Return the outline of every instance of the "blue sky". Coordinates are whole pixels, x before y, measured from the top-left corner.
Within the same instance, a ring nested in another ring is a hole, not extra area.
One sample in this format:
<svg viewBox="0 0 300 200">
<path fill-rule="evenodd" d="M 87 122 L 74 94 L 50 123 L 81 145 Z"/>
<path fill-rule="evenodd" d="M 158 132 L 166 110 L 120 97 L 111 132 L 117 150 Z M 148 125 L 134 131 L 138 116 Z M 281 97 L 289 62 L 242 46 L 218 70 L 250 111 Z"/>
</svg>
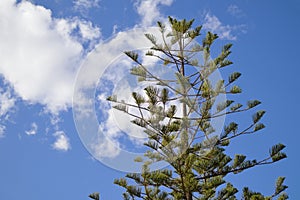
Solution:
<svg viewBox="0 0 300 200">
<path fill-rule="evenodd" d="M 246 186 L 270 195 L 274 188 L 274 183 L 277 176 L 286 176 L 290 199 L 300 199 L 297 183 L 299 165 L 298 146 L 299 136 L 297 126 L 299 122 L 299 97 L 300 85 L 298 81 L 299 69 L 297 60 L 299 49 L 300 21 L 300 3 L 295 0 L 287 1 L 254 1 L 164 0 L 123 0 L 119 1 L 103 0 L 56 0 L 52 1 L 40 0 L 25 1 L 1 0 L 0 5 L 0 144 L 0 199 L 7 200 L 24 199 L 28 200 L 77 199 L 88 199 L 88 194 L 99 190 L 103 199 L 121 199 L 122 189 L 112 183 L 115 178 L 123 177 L 125 173 L 116 169 L 124 167 L 107 156 L 120 153 L 111 147 L 109 141 L 99 144 L 99 148 L 93 149 L 89 145 L 94 138 L 84 136 L 81 129 L 89 120 L 75 125 L 80 119 L 72 106 L 73 92 L 79 84 L 93 86 L 92 80 L 97 80 L 107 65 L 119 56 L 117 49 L 143 47 L 144 40 L 138 37 L 124 46 L 121 42 L 132 36 L 131 30 L 147 31 L 158 20 L 165 21 L 168 15 L 181 19 L 185 18 L 189 19 L 194 18 L 196 24 L 204 24 L 205 31 L 210 30 L 220 35 L 216 49 L 222 44 L 233 43 L 233 52 L 230 58 L 235 63 L 231 70 L 242 72 L 239 84 L 244 91 L 238 98 L 242 101 L 257 98 L 264 103 L 259 107 L 268 111 L 264 119 L 267 128 L 257 134 L 240 138 L 232 143 L 231 153 L 246 153 L 251 158 L 262 158 L 268 154 L 268 148 L 274 144 L 281 142 L 287 146 L 288 159 L 270 166 L 259 167 L 229 178 L 239 188 Z M 246 113 L 241 123 L 251 119 L 251 113 Z M 116 135 L 118 130 L 109 130 L 109 134 Z M 97 71 L 84 72 L 84 68 Z M 96 105 L 104 109 L 106 104 Z M 105 157 L 102 163 L 96 160 Z M 76 99 L 84 102 L 88 99 Z M 117 144 L 122 146 L 122 141 Z"/>
</svg>

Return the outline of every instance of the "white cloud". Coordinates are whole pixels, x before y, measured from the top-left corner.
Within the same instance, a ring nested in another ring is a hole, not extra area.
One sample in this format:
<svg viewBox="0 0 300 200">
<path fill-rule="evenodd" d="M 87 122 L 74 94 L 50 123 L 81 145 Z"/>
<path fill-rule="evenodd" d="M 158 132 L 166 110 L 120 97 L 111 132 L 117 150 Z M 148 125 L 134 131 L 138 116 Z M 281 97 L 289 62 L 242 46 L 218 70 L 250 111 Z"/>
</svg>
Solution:
<svg viewBox="0 0 300 200">
<path fill-rule="evenodd" d="M 15 96 L 14 98 L 13 92 L 10 86 L 6 84 L 6 83 L 2 81 L 2 77 L 0 75 L 0 83 L 2 87 L 0 89 L 0 138 L 3 137 L 4 137 L 6 126 L 5 127 L 5 122 L 9 120 L 10 116 L 10 114 L 14 112 L 15 110 L 15 105 L 17 100 Z"/>
<path fill-rule="evenodd" d="M 107 97 L 113 94 L 116 94 L 119 100 L 123 100 L 130 104 L 135 104 L 132 96 L 132 92 L 134 91 L 146 96 L 145 93 L 144 88 L 148 86 L 149 83 L 145 83 L 141 82 L 137 83 L 137 77 L 131 75 L 130 70 L 135 64 L 127 56 L 123 55 L 113 61 L 109 66 L 101 77 L 103 82 L 99 83 L 102 92 L 98 95 L 98 99 L 100 107 L 98 109 L 102 111 L 106 116 L 101 117 L 107 117 L 105 121 L 101 121 L 102 130 L 106 136 L 115 139 L 122 135 L 126 134 L 131 141 L 135 144 L 139 145 L 144 143 L 147 137 L 142 128 L 130 122 L 135 118 L 121 111 L 115 109 L 111 107 L 111 103 L 106 100 Z M 162 77 L 165 74 L 170 74 L 170 70 L 161 69 L 157 66 L 158 58 L 146 56 L 144 55 L 146 52 L 142 50 L 139 53 L 143 64 L 150 70 Z M 128 108 L 129 112 L 138 116 L 140 115 L 139 109 L 134 109 Z M 106 88 L 104 83 L 108 81 L 114 84 Z M 146 113 L 142 113 L 146 116 Z"/>
<path fill-rule="evenodd" d="M 34 121 L 31 125 L 31 129 L 27 131 L 24 132 L 28 135 L 35 135 L 37 133 L 38 127 L 36 123 Z"/>
<path fill-rule="evenodd" d="M 44 105 L 46 109 L 54 113 L 67 109 L 71 104 L 72 98 L 73 86 L 77 70 L 83 58 L 85 51 L 83 45 L 84 41 L 94 42 L 91 41 L 101 36 L 98 28 L 92 26 L 90 22 L 80 20 L 76 18 L 72 19 L 56 19 L 51 16 L 51 11 L 41 6 L 34 5 L 27 1 L 23 1 L 17 4 L 15 0 L 1 0 L 0 5 L 0 73 L 12 86 L 18 96 L 30 103 L 38 103 Z M 79 33 L 76 33 L 76 29 L 79 29 Z"/>
<path fill-rule="evenodd" d="M 237 39 L 237 36 L 232 32 L 239 30 L 240 30 L 244 31 L 245 27 L 244 25 L 233 26 L 227 25 L 223 25 L 219 19 L 214 15 L 212 15 L 209 13 L 207 13 L 204 19 L 203 28 L 214 33 L 218 34 L 218 35 L 220 39 L 235 40 Z"/>
<path fill-rule="evenodd" d="M 100 29 L 98 28 L 93 27 L 93 24 L 91 22 L 85 21 L 77 21 L 79 22 L 78 24 L 80 32 L 80 33 L 82 36 L 82 38 L 89 41 L 89 40 L 93 40 L 99 38 L 100 34 Z"/>
<path fill-rule="evenodd" d="M 119 137 L 125 134 L 130 140 L 136 144 L 144 144 L 146 136 L 142 128 L 135 125 L 131 122 L 134 118 L 123 112 L 115 109 L 111 107 L 106 107 L 100 106 L 100 109 L 108 115 L 106 120 L 102 122 L 100 126 L 105 136 L 109 138 L 114 141 Z M 124 99 L 128 103 L 135 103 L 131 97 L 132 90 L 137 91 L 142 91 L 135 88 L 131 88 L 124 80 L 122 87 L 115 89 L 113 93 L 117 94 L 119 99 Z M 107 100 L 103 99 L 100 101 L 100 105 L 106 103 L 108 104 Z M 135 113 L 133 112 L 137 110 L 130 110 L 130 112 L 138 115 L 140 114 L 137 112 Z M 109 96 L 107 93 L 105 96 Z"/>
<path fill-rule="evenodd" d="M 136 3 L 135 3 L 138 14 L 142 17 L 141 24 L 143 26 L 150 26 L 154 24 L 157 21 L 161 20 L 162 17 L 158 7 L 159 5 L 163 5 L 170 6 L 173 2 L 173 0 L 137 0 Z"/>
<path fill-rule="evenodd" d="M 123 112 L 117 110 L 111 107 L 111 103 L 105 99 L 112 94 L 117 94 L 119 100 L 124 100 L 128 103 L 134 104 L 134 100 L 131 96 L 133 91 L 144 93 L 144 88 L 147 86 L 143 84 L 135 84 L 137 78 L 130 75 L 130 68 L 134 65 L 128 57 L 124 55 L 116 55 L 116 56 L 106 69 L 104 74 L 100 75 L 102 79 L 97 85 L 101 88 L 101 92 L 97 97 L 99 107 L 98 110 L 100 118 L 100 124 L 98 128 L 98 134 L 97 138 L 100 137 L 100 139 L 92 140 L 86 137 L 87 130 L 84 131 L 81 138 L 85 141 L 92 142 L 92 145 L 86 144 L 86 146 L 91 147 L 92 153 L 97 159 L 108 158 L 114 158 L 120 155 L 122 151 L 121 147 L 125 149 L 126 143 L 121 144 L 119 140 L 121 138 L 126 138 L 126 140 L 130 140 L 134 146 L 141 147 L 146 141 L 147 136 L 142 128 L 135 125 L 131 122 L 134 118 Z M 141 56 L 142 61 L 149 69 L 154 67 L 158 60 L 159 59 L 147 56 Z M 128 38 L 132 33 L 125 35 L 120 35 L 115 38 L 122 37 L 116 44 L 113 40 L 108 43 L 114 44 L 114 48 L 123 48 L 122 40 Z M 129 112 L 140 116 L 139 110 L 129 108 Z M 108 49 L 113 48 L 106 46 L 100 53 L 105 53 L 104 49 L 111 53 Z M 134 37 L 136 42 L 140 41 L 141 37 Z M 107 82 L 111 82 L 113 84 L 106 88 Z M 160 70 L 156 69 L 156 72 L 160 74 Z M 137 29 L 134 35 L 139 33 Z M 78 127 L 82 126 L 78 123 L 76 123 Z M 140 51 L 141 55 L 145 53 Z M 89 78 L 87 79 L 90 81 L 93 79 Z M 94 120 L 88 120 L 90 123 Z M 152 29 L 153 33 L 157 33 Z M 83 114 L 87 114 L 86 110 Z M 91 133 L 89 137 L 93 137 Z M 102 58 L 104 56 L 98 56 Z M 96 108 L 93 105 L 92 108 Z M 94 131 L 88 131 L 89 133 Z M 147 41 L 145 38 L 142 39 Z"/>
<path fill-rule="evenodd" d="M 105 99 L 111 94 L 105 92 L 98 95 L 99 106 L 101 106 L 97 109 L 104 113 L 102 117 L 106 120 L 101 120 L 98 131 L 99 137 L 95 144 L 92 144 L 91 147 L 94 153 L 95 157 L 99 159 L 106 158 L 113 158 L 117 156 L 121 153 L 121 145 L 118 139 L 123 136 L 127 137 L 136 144 L 143 144 L 144 142 L 145 135 L 142 129 L 131 123 L 132 118 L 130 118 L 128 114 L 117 110 L 111 107 L 109 102 Z M 109 71 L 101 77 L 106 80 L 110 80 L 114 82 L 114 88 L 104 88 L 104 90 L 115 90 L 112 92 L 118 94 L 118 99 L 124 99 L 129 100 L 126 102 L 132 101 L 131 95 L 132 89 L 128 84 L 127 80 L 123 80 L 129 77 L 120 76 L 120 74 L 125 74 L 129 69 L 128 62 L 126 66 L 126 64 L 121 61 L 123 64 L 118 62 L 118 66 L 122 65 L 122 68 L 118 67 L 119 68 L 108 69 Z M 100 84 L 101 87 L 101 81 Z"/>
<path fill-rule="evenodd" d="M 119 155 L 120 151 L 120 147 L 119 149 L 120 144 L 113 135 L 107 135 L 103 137 L 103 135 L 101 134 L 99 134 L 100 136 L 90 144 L 90 147 L 93 153 L 93 156 L 98 159 L 107 158 L 113 158 Z M 98 131 L 101 133 L 105 132 L 104 127 L 100 125 Z M 114 127 L 110 127 L 110 130 L 116 129 L 115 125 Z M 111 130 L 111 134 L 113 132 L 117 133 L 118 132 L 112 131 Z"/>
<path fill-rule="evenodd" d="M 73 111 L 76 127 L 82 142 L 90 153 L 97 159 L 122 156 L 124 154 L 138 156 L 130 152 L 126 152 L 118 147 L 121 146 L 119 139 L 123 130 L 130 128 L 128 125 L 130 123 L 127 115 L 119 112 L 110 108 L 106 99 L 107 95 L 98 96 L 101 108 L 105 116 L 104 122 L 99 125 L 99 122 L 95 110 L 95 101 L 94 103 L 95 92 L 99 79 L 108 67 L 122 55 L 124 51 L 132 49 L 139 49 L 148 48 L 153 45 L 144 37 L 143 33 L 148 32 L 155 34 L 159 34 L 158 30 L 153 28 L 149 29 L 135 28 L 125 32 L 119 32 L 110 40 L 100 44 L 88 55 L 86 60 L 81 67 L 76 82 L 73 103 Z M 126 89 L 126 85 L 119 81 L 124 77 L 119 76 L 127 70 L 122 68 L 127 66 L 121 58 L 122 64 L 116 63 L 124 67 L 118 67 L 113 70 L 109 77 L 115 85 L 121 86 L 117 90 L 129 94 Z M 140 139 L 140 135 L 132 135 L 129 139 L 134 137 Z M 133 130 L 126 133 L 134 133 Z"/>
<path fill-rule="evenodd" d="M 56 138 L 56 140 L 52 146 L 55 150 L 63 151 L 67 151 L 70 150 L 71 146 L 69 142 L 69 138 L 67 137 L 63 131 L 58 131 L 54 133 L 54 135 Z"/>
<path fill-rule="evenodd" d="M 80 19 L 75 17 L 76 18 L 68 19 L 55 19 L 57 31 L 65 38 L 67 39 L 72 38 L 73 40 L 81 45 L 84 43 L 90 43 L 90 48 L 94 48 L 95 42 L 97 42 L 101 35 L 100 29 L 98 27 L 94 27 L 92 23 L 92 22 Z M 75 30 L 78 29 L 77 33 L 76 34 Z"/>
<path fill-rule="evenodd" d="M 4 92 L 0 87 L 0 117 L 2 117 L 6 118 L 7 115 L 15 105 L 16 99 L 11 93 L 10 89 L 8 87 Z"/>
</svg>

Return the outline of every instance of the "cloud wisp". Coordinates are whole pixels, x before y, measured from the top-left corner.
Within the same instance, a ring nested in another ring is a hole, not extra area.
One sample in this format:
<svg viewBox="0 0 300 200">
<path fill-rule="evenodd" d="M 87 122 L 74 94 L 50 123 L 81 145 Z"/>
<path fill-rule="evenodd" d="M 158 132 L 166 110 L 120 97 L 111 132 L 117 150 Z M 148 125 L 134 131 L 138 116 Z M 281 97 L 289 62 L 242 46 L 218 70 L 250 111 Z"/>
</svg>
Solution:
<svg viewBox="0 0 300 200">
<path fill-rule="evenodd" d="M 74 8 L 75 10 L 80 12 L 83 15 L 87 15 L 87 14 L 89 10 L 90 9 L 95 7 L 99 7 L 100 0 L 73 0 Z"/>
<path fill-rule="evenodd" d="M 71 149 L 71 145 L 70 144 L 69 139 L 63 131 L 57 131 L 57 133 L 56 131 L 54 135 L 56 138 L 56 140 L 53 145 L 52 144 L 53 149 L 60 151 L 67 151 Z"/>
<path fill-rule="evenodd" d="M 235 17 L 240 18 L 245 16 L 245 13 L 236 5 L 232 4 L 228 6 L 227 11 L 228 13 Z"/>
<path fill-rule="evenodd" d="M 226 25 L 222 24 L 218 17 L 209 13 L 207 13 L 204 18 L 203 27 L 205 29 L 214 33 L 218 34 L 219 38 L 221 39 L 232 40 L 236 40 L 237 38 L 237 32 L 245 32 L 245 25 L 233 25 L 235 26 Z"/>
<path fill-rule="evenodd" d="M 0 83 L 2 87 L 0 87 L 0 138 L 2 138 L 5 136 L 6 126 L 6 122 L 8 122 L 12 113 L 15 112 L 15 106 L 17 101 L 17 97 L 14 96 L 13 90 L 9 84 L 5 82 L 5 81 L 1 75 L 0 76 Z"/>
<path fill-rule="evenodd" d="M 30 136 L 31 135 L 36 135 L 37 134 L 38 126 L 34 121 L 31 125 L 31 128 L 29 130 L 25 131 L 26 134 Z"/>
<path fill-rule="evenodd" d="M 173 2 L 173 0 L 137 0 L 135 3 L 136 9 L 141 18 L 141 26 L 146 27 L 151 26 L 158 21 L 163 20 L 162 15 L 159 10 L 159 6 L 161 5 L 170 6 Z"/>
<path fill-rule="evenodd" d="M 5 87 L 5 84 L 3 88 L 0 88 L 0 119 L 5 120 L 7 120 L 9 117 L 10 111 L 11 113 L 15 105 L 17 99 L 16 98 L 12 93 L 12 89 L 8 86 L 6 85 Z"/>
</svg>

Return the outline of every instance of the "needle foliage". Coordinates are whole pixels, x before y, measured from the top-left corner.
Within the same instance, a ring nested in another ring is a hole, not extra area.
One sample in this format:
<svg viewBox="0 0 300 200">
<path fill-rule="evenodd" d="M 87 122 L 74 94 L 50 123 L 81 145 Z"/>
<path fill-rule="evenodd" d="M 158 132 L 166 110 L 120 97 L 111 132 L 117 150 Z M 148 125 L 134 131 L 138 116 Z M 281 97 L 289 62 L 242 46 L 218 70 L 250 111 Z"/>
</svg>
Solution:
<svg viewBox="0 0 300 200">
<path fill-rule="evenodd" d="M 202 36 L 201 31 L 202 26 L 193 27 L 194 20 L 178 20 L 170 17 L 168 26 L 158 21 L 158 27 L 161 34 L 158 38 L 151 34 L 144 34 L 153 45 L 145 55 L 157 58 L 156 66 L 160 64 L 162 68 L 171 68 L 174 72 L 172 79 L 164 79 L 144 64 L 140 55 L 134 51 L 124 52 L 135 64 L 131 71 L 141 82 L 148 83 L 144 90 L 132 93 L 133 103 L 120 100 L 116 96 L 112 96 L 107 99 L 113 103 L 115 109 L 125 112 L 133 117 L 132 123 L 143 128 L 148 137 L 146 144 L 149 150 L 145 152 L 145 158 L 137 158 L 136 162 L 144 162 L 140 173 L 128 173 L 125 178 L 116 179 L 114 183 L 126 189 L 122 197 L 126 200 L 142 199 L 149 200 L 188 200 L 197 199 L 202 200 L 211 199 L 216 200 L 235 199 L 254 200 L 289 199 L 284 191 L 287 187 L 284 183 L 284 177 L 279 177 L 275 185 L 274 193 L 267 196 L 251 190 L 247 187 L 239 188 L 226 180 L 227 175 L 235 175 L 258 166 L 271 164 L 286 158 L 286 154 L 282 150 L 286 147 L 282 144 L 277 144 L 272 147 L 263 159 L 250 159 L 245 155 L 240 154 L 228 155 L 225 150 L 230 147 L 230 141 L 240 136 L 252 134 L 265 128 L 261 120 L 266 111 L 257 109 L 261 102 L 253 99 L 243 103 L 236 102 L 235 96 L 243 91 L 235 82 L 242 76 L 240 72 L 232 72 L 227 79 L 212 81 L 210 77 L 215 73 L 231 66 L 232 62 L 228 58 L 231 53 L 232 44 L 225 44 L 215 58 L 211 58 L 211 47 L 219 35 L 209 32 Z M 240 127 L 237 120 L 226 123 L 222 131 L 218 133 L 213 121 L 226 115 L 233 120 L 236 114 L 246 113 L 249 109 L 252 114 L 252 121 L 245 127 Z M 169 166 L 163 169 L 151 171 L 151 164 L 161 161 L 167 162 Z M 218 98 L 225 95 L 232 99 Z"/>
</svg>

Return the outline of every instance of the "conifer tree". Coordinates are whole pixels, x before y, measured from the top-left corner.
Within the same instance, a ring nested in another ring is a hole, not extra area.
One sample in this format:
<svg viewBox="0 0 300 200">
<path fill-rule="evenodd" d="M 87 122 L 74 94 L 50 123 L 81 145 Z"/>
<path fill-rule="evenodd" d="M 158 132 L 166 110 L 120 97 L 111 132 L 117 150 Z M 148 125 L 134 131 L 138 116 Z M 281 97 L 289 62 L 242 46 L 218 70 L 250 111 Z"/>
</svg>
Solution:
<svg viewBox="0 0 300 200">
<path fill-rule="evenodd" d="M 253 191 L 248 188 L 237 188 L 225 179 L 230 174 L 237 174 L 254 167 L 270 164 L 286 158 L 286 154 L 281 151 L 286 147 L 282 144 L 277 144 L 270 148 L 268 155 L 262 160 L 250 159 L 240 153 L 233 156 L 226 154 L 225 150 L 230 147 L 230 141 L 240 136 L 254 133 L 264 128 L 264 124 L 260 122 L 266 111 L 255 109 L 261 102 L 257 100 L 250 100 L 243 105 L 230 99 L 220 102 L 216 99 L 221 95 L 226 95 L 231 98 L 243 91 L 236 84 L 237 79 L 242 75 L 238 72 L 232 72 L 226 81 L 222 79 L 213 84 L 209 77 L 217 70 L 223 70 L 233 64 L 228 58 L 231 53 L 232 44 L 226 44 L 215 58 L 211 59 L 211 48 L 218 36 L 208 31 L 203 37 L 200 33 L 202 26 L 193 27 L 194 20 L 179 20 L 169 17 L 169 27 L 158 21 L 158 25 L 161 35 L 159 39 L 149 33 L 144 35 L 154 44 L 145 55 L 157 58 L 162 67 L 168 67 L 175 70 L 173 79 L 163 79 L 141 62 L 138 52 L 132 51 L 124 52 L 128 57 L 134 61 L 135 65 L 131 70 L 132 74 L 137 76 L 138 80 L 150 84 L 141 92 L 133 92 L 132 97 L 135 103 L 130 103 L 113 96 L 108 98 L 116 108 L 134 117 L 132 122 L 138 126 L 142 127 L 147 135 L 147 140 L 145 144 L 149 149 L 145 154 L 145 158 L 137 158 L 136 162 L 144 162 L 140 173 L 128 173 L 125 178 L 117 179 L 113 182 L 126 190 L 123 195 L 124 200 L 134 199 L 157 200 L 187 200 L 198 199 L 204 200 L 208 199 L 221 200 L 230 199 L 259 200 L 276 199 L 280 200 L 289 199 L 284 190 L 288 187 L 283 184 L 285 177 L 279 177 L 276 183 L 274 193 L 267 196 Z M 233 121 L 226 124 L 222 132 L 216 136 L 212 120 L 225 115 L 230 116 L 237 113 L 241 114 L 249 110 L 253 110 L 252 122 L 247 127 L 239 127 L 238 121 Z M 167 162 L 169 167 L 152 171 L 150 169 L 151 164 L 161 161 Z M 203 62 L 199 62 L 195 55 L 203 55 Z M 196 43 L 199 39 L 203 38 L 201 43 Z"/>
</svg>

